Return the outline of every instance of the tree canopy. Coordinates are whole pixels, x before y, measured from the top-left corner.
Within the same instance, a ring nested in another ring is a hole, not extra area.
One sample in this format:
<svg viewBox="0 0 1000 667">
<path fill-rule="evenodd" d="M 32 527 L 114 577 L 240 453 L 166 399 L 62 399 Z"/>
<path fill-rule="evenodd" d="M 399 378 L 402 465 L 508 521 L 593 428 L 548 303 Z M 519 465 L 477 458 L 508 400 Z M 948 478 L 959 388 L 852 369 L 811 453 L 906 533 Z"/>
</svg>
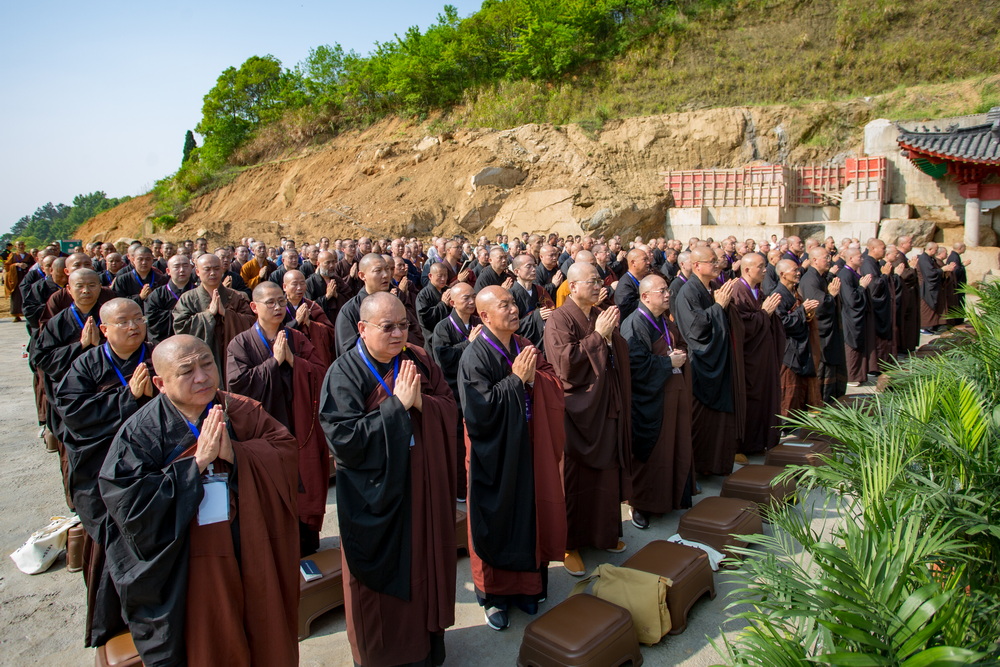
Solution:
<svg viewBox="0 0 1000 667">
<path fill-rule="evenodd" d="M 15 223 L 10 232 L 0 237 L 0 245 L 16 239 L 24 240 L 28 243 L 34 241 L 35 245 L 62 239 L 71 239 L 77 228 L 89 219 L 98 214 L 132 198 L 108 198 L 103 191 L 96 191 L 92 193 L 76 195 L 71 205 L 47 203 L 37 208 L 33 214 L 24 216 Z"/>
</svg>

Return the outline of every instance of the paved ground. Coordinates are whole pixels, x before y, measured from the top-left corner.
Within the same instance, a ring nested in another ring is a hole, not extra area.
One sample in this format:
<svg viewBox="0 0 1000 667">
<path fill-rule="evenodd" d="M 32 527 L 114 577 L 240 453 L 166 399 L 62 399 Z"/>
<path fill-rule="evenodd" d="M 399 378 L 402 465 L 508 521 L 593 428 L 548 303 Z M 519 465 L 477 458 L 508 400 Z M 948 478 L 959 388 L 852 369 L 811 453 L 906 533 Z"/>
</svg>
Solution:
<svg viewBox="0 0 1000 667">
<path fill-rule="evenodd" d="M 66 514 L 57 456 L 47 453 L 37 433 L 30 375 L 21 351 L 27 339 L 23 324 L 13 324 L 8 317 L 0 319 L 0 367 L 5 368 L 5 398 L 0 403 L 0 553 L 10 554 L 34 531 L 46 525 L 51 516 Z M 0 567 L 0 665 L 35 664 L 93 665 L 93 651 L 82 646 L 85 600 L 84 583 L 79 573 L 67 573 L 62 556 L 48 572 L 33 577 L 19 572 L 9 558 L 2 557 Z M 499 634 L 486 626 L 473 592 L 468 558 L 461 557 L 458 566 L 456 624 L 445 636 L 450 665 L 513 665 L 528 617 L 516 611 L 512 615 L 510 628 Z M 713 600 L 704 599 L 693 608 L 687 630 L 681 635 L 665 638 L 658 646 L 642 648 L 646 665 L 712 665 L 722 661 L 710 643 L 737 632 L 743 625 L 727 607 L 726 596 L 736 585 L 722 572 L 716 574 L 717 597 Z M 302 666 L 351 666 L 343 610 L 333 610 L 313 624 L 312 635 L 300 644 Z M 648 531 L 634 529 L 623 510 L 624 537 L 629 549 L 618 555 L 592 551 L 583 553 L 588 570 L 605 561 L 619 564 L 649 540 L 665 538 L 675 533 L 680 512 L 654 520 Z M 564 599 L 575 580 L 557 563 L 551 569 L 548 601 L 543 610 Z M 336 546 L 338 542 L 333 491 L 331 487 L 322 546 Z M 695 500 L 719 493 L 721 477 L 703 481 L 704 494 Z"/>
</svg>

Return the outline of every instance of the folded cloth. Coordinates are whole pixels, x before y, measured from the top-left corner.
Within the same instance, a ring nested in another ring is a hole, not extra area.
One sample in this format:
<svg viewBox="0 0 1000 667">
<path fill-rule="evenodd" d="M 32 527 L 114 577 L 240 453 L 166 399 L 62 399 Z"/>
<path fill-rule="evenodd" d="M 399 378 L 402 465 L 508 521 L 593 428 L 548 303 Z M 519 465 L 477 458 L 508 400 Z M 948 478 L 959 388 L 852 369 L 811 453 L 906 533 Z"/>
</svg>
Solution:
<svg viewBox="0 0 1000 667">
<path fill-rule="evenodd" d="M 716 572 L 719 568 L 720 562 L 725 558 L 724 554 L 708 545 L 701 543 L 683 539 L 679 534 L 675 534 L 667 539 L 668 542 L 672 542 L 700 549 L 706 552 L 709 558 L 711 569 Z"/>
</svg>

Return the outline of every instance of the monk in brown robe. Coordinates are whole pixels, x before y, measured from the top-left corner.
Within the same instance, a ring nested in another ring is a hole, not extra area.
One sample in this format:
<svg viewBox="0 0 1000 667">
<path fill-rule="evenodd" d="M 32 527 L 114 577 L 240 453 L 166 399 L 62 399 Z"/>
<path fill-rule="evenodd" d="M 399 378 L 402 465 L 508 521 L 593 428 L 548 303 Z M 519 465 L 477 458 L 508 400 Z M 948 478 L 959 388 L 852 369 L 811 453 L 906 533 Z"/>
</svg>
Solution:
<svg viewBox="0 0 1000 667">
<path fill-rule="evenodd" d="M 454 435 L 457 406 L 441 370 L 421 347 L 405 347 L 407 331 L 405 308 L 398 298 L 386 292 L 374 292 L 360 304 L 357 323 L 359 336 L 334 362 L 323 385 L 319 417 L 337 465 L 337 502 L 343 562 L 347 631 L 355 663 L 368 667 L 385 667 L 405 664 L 440 665 L 445 660 L 444 630 L 454 623 L 456 567 L 455 514 L 456 485 Z"/>
<path fill-rule="evenodd" d="M 593 264 L 576 263 L 568 269 L 567 280 L 571 282 L 570 295 L 565 304 L 550 315 L 545 327 L 544 341 L 551 363 L 562 383 L 565 396 L 566 451 L 564 469 L 568 528 L 564 565 L 569 573 L 579 577 L 586 572 L 579 551 L 581 547 L 594 547 L 618 553 L 627 548 L 622 540 L 621 502 L 629 496 L 628 463 L 631 457 L 630 382 L 627 344 L 618 331 L 619 315 L 617 306 L 602 310 L 596 307 L 603 285 Z"/>
<path fill-rule="evenodd" d="M 298 471 L 296 439 L 254 400 L 218 391 L 219 376 L 211 349 L 202 341 L 190 335 L 175 335 L 153 350 L 154 384 L 161 393 L 133 414 L 116 434 L 99 476 L 99 488 L 108 511 L 107 560 L 135 644 L 144 665 L 269 665 L 291 667 L 298 663 L 297 618 L 299 587 L 296 516 Z"/>
<path fill-rule="evenodd" d="M 263 280 L 267 280 L 272 272 L 277 270 L 277 266 L 268 258 L 266 245 L 262 242 L 256 242 L 253 247 L 254 256 L 242 265 L 240 272 L 240 276 L 248 288 L 252 289 Z"/>
<path fill-rule="evenodd" d="M 336 344 L 334 327 L 321 306 L 305 297 L 307 281 L 303 273 L 297 270 L 288 270 L 283 277 L 283 290 L 287 300 L 283 324 L 289 328 L 299 331 L 305 335 L 313 345 L 317 357 L 325 369 L 333 362 Z"/>
<path fill-rule="evenodd" d="M 778 373 L 781 355 L 784 351 L 784 339 L 780 319 L 774 316 L 781 298 L 773 294 L 765 297 L 761 288 L 767 266 L 766 257 L 757 253 L 749 253 L 740 260 L 741 276 L 733 282 L 732 300 L 727 310 L 733 342 L 734 362 L 734 395 L 739 406 L 736 413 L 743 422 L 740 432 L 742 436 L 735 459 L 740 464 L 747 463 L 746 455 L 758 454 L 777 445 L 780 435 L 778 415 L 781 397 Z"/>
<path fill-rule="evenodd" d="M 563 386 L 544 356 L 527 339 L 515 334 L 520 325 L 518 306 L 509 291 L 500 286 L 486 286 L 475 299 L 483 324 L 479 334 L 468 344 L 459 364 L 457 383 L 467 427 L 470 446 L 468 454 L 470 562 L 477 598 L 484 610 L 488 626 L 498 631 L 508 627 L 511 604 L 531 615 L 537 613 L 539 601 L 547 597 L 548 562 L 564 558 L 566 519 L 562 469 L 565 442 Z M 451 289 L 455 295 L 465 294 L 470 288 L 461 282 Z"/>
<path fill-rule="evenodd" d="M 327 367 L 307 337 L 301 333 L 283 325 L 288 304 L 280 287 L 270 281 L 262 281 L 253 291 L 254 300 L 250 305 L 258 318 L 254 326 L 236 336 L 228 346 L 227 385 L 228 391 L 258 400 L 267 412 L 289 430 L 297 438 L 299 449 L 299 500 L 300 556 L 314 554 L 319 548 L 319 535 L 324 519 L 329 481 L 329 452 L 317 418 L 319 392 Z"/>
<path fill-rule="evenodd" d="M 222 285 L 224 270 L 221 260 L 216 255 L 205 253 L 196 260 L 196 269 L 200 282 L 199 286 L 181 295 L 173 310 L 174 333 L 194 335 L 208 344 L 222 373 L 225 375 L 228 345 L 239 334 L 252 326 L 257 319 L 244 295 Z"/>
<path fill-rule="evenodd" d="M 25 277 L 35 261 L 25 249 L 25 241 L 18 241 L 15 250 L 9 255 L 4 264 L 5 274 L 4 278 L 5 288 L 10 299 L 10 310 L 15 322 L 20 322 L 22 314 L 22 295 L 19 288 L 21 282 Z"/>
<path fill-rule="evenodd" d="M 621 324 L 621 332 L 628 344 L 632 387 L 631 415 L 632 419 L 632 451 L 631 474 L 632 492 L 629 498 L 632 524 L 640 529 L 648 529 L 651 516 L 690 506 L 693 487 L 693 455 L 691 433 L 691 382 L 685 344 L 675 325 L 668 318 L 669 292 L 666 280 L 659 274 L 651 273 L 641 280 L 638 288 L 639 300 L 635 311 Z"/>
<path fill-rule="evenodd" d="M 334 273 L 334 269 L 336 262 L 336 255 L 328 251 L 321 251 L 317 259 L 317 270 L 306 280 L 306 297 L 319 305 L 327 316 L 329 321 L 335 323 L 340 309 L 350 297 L 346 287 Z"/>
</svg>

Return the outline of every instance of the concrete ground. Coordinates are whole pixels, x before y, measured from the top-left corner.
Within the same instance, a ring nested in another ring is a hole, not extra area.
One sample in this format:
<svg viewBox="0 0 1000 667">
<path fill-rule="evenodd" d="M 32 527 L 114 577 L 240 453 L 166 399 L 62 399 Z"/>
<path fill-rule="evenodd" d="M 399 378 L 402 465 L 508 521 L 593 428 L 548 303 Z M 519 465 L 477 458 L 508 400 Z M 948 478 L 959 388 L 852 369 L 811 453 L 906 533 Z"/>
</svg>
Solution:
<svg viewBox="0 0 1000 667">
<path fill-rule="evenodd" d="M 56 455 L 47 453 L 38 435 L 29 369 L 21 351 L 28 340 L 23 324 L 13 324 L 7 316 L 0 319 L 0 367 L 5 368 L 5 396 L 0 411 L 0 552 L 10 554 L 34 531 L 44 527 L 52 516 L 67 514 Z M 93 665 L 94 651 L 83 647 L 85 589 L 80 573 L 68 573 L 62 556 L 49 571 L 32 577 L 19 572 L 9 558 L 0 558 L 0 665 L 38 664 Z M 492 631 L 485 623 L 473 591 L 468 558 L 463 556 L 458 561 L 456 623 L 445 635 L 449 665 L 514 665 L 524 628 L 531 618 L 515 610 L 511 615 L 511 626 L 503 632 Z M 667 637 L 655 646 L 641 648 L 646 665 L 713 665 L 724 661 L 711 644 L 738 632 L 744 624 L 733 616 L 740 608 L 727 608 L 727 594 L 737 587 L 731 576 L 722 570 L 715 575 L 717 595 L 714 600 L 702 599 L 692 610 L 686 632 Z M 343 609 L 330 611 L 313 624 L 311 637 L 300 643 L 300 664 L 311 667 L 352 666 Z M 634 529 L 623 506 L 623 529 L 627 550 L 619 555 L 590 550 L 583 554 L 588 571 L 602 562 L 620 564 L 650 540 L 666 538 L 675 533 L 681 512 L 654 519 L 646 532 Z M 558 563 L 550 568 L 548 602 L 542 605 L 543 611 L 565 598 L 575 581 Z M 334 491 L 331 486 L 322 547 L 338 545 Z M 703 493 L 696 500 L 719 494 L 722 477 L 702 480 Z M 851 391 L 872 391 L 868 386 Z"/>
</svg>

